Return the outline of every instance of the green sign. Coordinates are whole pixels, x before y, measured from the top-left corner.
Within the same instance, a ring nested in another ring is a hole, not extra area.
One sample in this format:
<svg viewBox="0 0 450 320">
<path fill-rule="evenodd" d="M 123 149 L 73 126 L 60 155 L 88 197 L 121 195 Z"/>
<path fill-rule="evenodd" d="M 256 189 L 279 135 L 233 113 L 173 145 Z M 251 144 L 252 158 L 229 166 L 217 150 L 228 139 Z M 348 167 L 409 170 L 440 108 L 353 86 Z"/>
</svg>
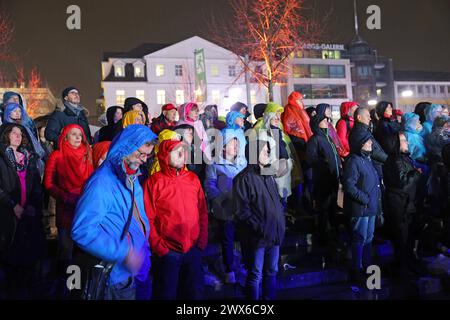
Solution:
<svg viewBox="0 0 450 320">
<path fill-rule="evenodd" d="M 206 69 L 204 53 L 204 49 L 199 49 L 194 52 L 195 58 L 195 94 L 197 102 L 202 102 L 206 101 L 207 97 Z"/>
</svg>

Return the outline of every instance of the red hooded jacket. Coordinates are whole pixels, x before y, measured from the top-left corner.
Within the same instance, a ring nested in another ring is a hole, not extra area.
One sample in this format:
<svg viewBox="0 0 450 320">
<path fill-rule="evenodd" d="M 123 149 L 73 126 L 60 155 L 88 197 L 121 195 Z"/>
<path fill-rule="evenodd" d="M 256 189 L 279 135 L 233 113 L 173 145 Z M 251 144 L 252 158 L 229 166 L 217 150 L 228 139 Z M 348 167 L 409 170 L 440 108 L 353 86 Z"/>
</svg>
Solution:
<svg viewBox="0 0 450 320">
<path fill-rule="evenodd" d="M 348 139 L 350 132 L 354 125 L 354 118 L 348 115 L 349 110 L 354 106 L 359 105 L 355 102 L 345 102 L 341 104 L 340 109 L 341 117 L 336 124 L 336 131 L 338 135 L 342 145 L 343 149 L 340 153 L 340 156 L 344 158 L 350 153 L 350 149 Z"/>
<path fill-rule="evenodd" d="M 63 128 L 58 141 L 58 149 L 53 152 L 49 157 L 46 164 L 43 182 L 45 188 L 49 191 L 50 195 L 56 199 L 56 227 L 64 229 L 71 229 L 76 205 L 84 185 L 94 170 L 92 162 L 92 151 L 82 128 L 75 124 L 70 124 Z M 81 130 L 83 136 L 81 145 L 76 149 L 70 146 L 66 139 L 67 133 L 74 128 Z"/>
<path fill-rule="evenodd" d="M 205 196 L 198 177 L 193 173 L 184 168 L 178 171 L 169 165 L 170 152 L 184 142 L 168 140 L 161 143 L 158 154 L 158 159 L 162 170 L 149 177 L 144 187 L 144 200 L 146 212 L 151 225 L 150 238 L 150 244 L 153 251 L 159 256 L 164 256 L 171 250 L 182 253 L 186 253 L 196 244 L 202 251 L 206 248 L 208 237 L 208 214 Z"/>
<path fill-rule="evenodd" d="M 281 117 L 282 123 L 286 134 L 290 136 L 295 136 L 307 142 L 312 135 L 312 131 L 309 124 L 310 119 L 307 113 L 304 109 L 303 104 L 300 104 L 296 101 L 303 98 L 302 94 L 298 92 L 294 92 L 290 94 L 288 100 L 288 104 L 285 106 L 284 111 Z"/>
</svg>

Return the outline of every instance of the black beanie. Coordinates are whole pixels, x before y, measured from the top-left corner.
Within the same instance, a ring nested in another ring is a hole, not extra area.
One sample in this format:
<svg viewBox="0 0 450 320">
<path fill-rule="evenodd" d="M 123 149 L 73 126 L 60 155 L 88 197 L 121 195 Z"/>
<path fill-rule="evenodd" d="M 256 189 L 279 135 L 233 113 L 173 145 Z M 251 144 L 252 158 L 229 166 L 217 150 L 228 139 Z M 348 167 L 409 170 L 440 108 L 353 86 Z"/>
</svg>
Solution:
<svg viewBox="0 0 450 320">
<path fill-rule="evenodd" d="M 62 99 L 64 102 L 64 98 L 68 95 L 70 91 L 74 90 L 74 89 L 78 91 L 79 90 L 75 87 L 71 86 L 72 87 L 67 87 L 67 88 L 63 90 L 62 95 Z"/>
</svg>

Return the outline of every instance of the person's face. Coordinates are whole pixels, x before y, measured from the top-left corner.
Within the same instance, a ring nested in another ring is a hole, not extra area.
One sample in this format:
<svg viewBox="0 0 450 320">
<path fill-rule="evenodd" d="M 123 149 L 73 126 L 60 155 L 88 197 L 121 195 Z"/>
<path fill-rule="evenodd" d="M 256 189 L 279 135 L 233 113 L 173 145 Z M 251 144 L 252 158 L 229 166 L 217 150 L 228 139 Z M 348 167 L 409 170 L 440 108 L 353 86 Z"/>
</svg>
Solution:
<svg viewBox="0 0 450 320">
<path fill-rule="evenodd" d="M 358 115 L 358 119 L 357 120 L 362 123 L 366 125 L 370 125 L 371 118 L 370 113 L 368 110 L 364 110 L 363 112 Z"/>
<path fill-rule="evenodd" d="M 197 121 L 199 117 L 199 109 L 196 107 L 195 107 L 191 109 L 189 113 L 189 118 L 193 120 L 193 121 Z"/>
<path fill-rule="evenodd" d="M 186 164 L 186 150 L 183 144 L 181 144 L 178 146 L 170 152 L 169 163 L 170 166 L 176 169 L 182 169 Z"/>
<path fill-rule="evenodd" d="M 7 103 L 13 103 L 20 104 L 20 101 L 19 96 L 15 95 L 11 96 L 6 102 Z"/>
<path fill-rule="evenodd" d="M 325 116 L 328 118 L 331 118 L 332 117 L 332 113 L 330 108 L 326 108 L 325 112 Z"/>
<path fill-rule="evenodd" d="M 226 158 L 233 158 L 237 156 L 238 152 L 238 140 L 236 139 L 232 139 L 226 144 L 225 149 Z"/>
<path fill-rule="evenodd" d="M 131 170 L 136 170 L 144 163 L 145 163 L 150 156 L 153 150 L 154 146 L 149 144 L 145 144 L 142 146 L 134 152 L 125 158 L 125 161 Z"/>
<path fill-rule="evenodd" d="M 419 120 L 418 120 L 416 124 L 416 130 L 417 132 L 421 132 L 423 129 L 422 125 Z"/>
<path fill-rule="evenodd" d="M 397 121 L 398 123 L 402 123 L 402 116 L 398 115 L 397 116 Z"/>
<path fill-rule="evenodd" d="M 399 136 L 400 144 L 400 152 L 403 153 L 407 153 L 408 151 L 408 142 L 405 135 L 404 134 L 400 134 Z"/>
<path fill-rule="evenodd" d="M 9 135 L 10 145 L 11 147 L 15 147 L 16 148 L 20 146 L 22 142 L 22 132 L 19 128 L 15 127 L 14 127 Z"/>
<path fill-rule="evenodd" d="M 135 118 L 134 124 L 144 124 L 143 116 L 140 114 Z"/>
<path fill-rule="evenodd" d="M 311 118 L 315 116 L 317 113 L 314 109 L 311 113 Z"/>
<path fill-rule="evenodd" d="M 386 109 L 385 112 L 385 116 L 390 117 L 391 117 L 393 113 L 393 109 L 391 104 L 389 104 Z"/>
<path fill-rule="evenodd" d="M 183 136 L 183 140 L 189 145 L 191 145 L 193 143 L 194 137 L 193 130 L 191 129 L 186 129 L 184 132 Z"/>
<path fill-rule="evenodd" d="M 247 111 L 247 108 L 243 107 L 240 109 L 240 113 L 245 116 Z"/>
<path fill-rule="evenodd" d="M 116 108 L 116 111 L 114 115 L 114 123 L 116 123 L 122 119 L 123 115 L 122 110 L 118 108 L 117 110 Z"/>
<path fill-rule="evenodd" d="M 45 141 L 46 140 L 45 137 L 45 131 L 46 127 L 41 127 L 39 130 L 39 137 L 41 141 Z"/>
<path fill-rule="evenodd" d="M 173 109 L 174 110 L 170 110 L 163 112 L 166 114 L 164 114 L 168 121 L 172 122 L 175 121 L 177 110 Z"/>
<path fill-rule="evenodd" d="M 443 107 L 441 114 L 443 116 L 449 116 L 449 111 L 448 107 L 444 108 Z"/>
<path fill-rule="evenodd" d="M 81 145 L 82 141 L 82 133 L 80 129 L 76 128 L 72 128 L 68 133 L 66 137 L 66 139 L 72 147 L 77 148 Z"/>
<path fill-rule="evenodd" d="M 267 143 L 266 143 L 262 149 L 259 155 L 258 161 L 259 165 L 264 166 L 268 165 L 270 162 L 270 155 Z"/>
<path fill-rule="evenodd" d="M 326 118 L 322 120 L 319 124 L 319 128 L 325 129 L 328 128 L 328 119 Z"/>
<path fill-rule="evenodd" d="M 71 90 L 68 94 L 66 98 L 65 97 L 66 101 L 67 101 L 73 104 L 79 104 L 81 100 L 81 97 L 78 91 L 76 90 Z"/>
<path fill-rule="evenodd" d="M 12 120 L 17 121 L 21 120 L 22 114 L 22 112 L 20 108 L 17 108 L 15 109 L 11 112 L 10 117 Z"/>
<path fill-rule="evenodd" d="M 213 118 L 217 118 L 218 116 L 218 112 L 216 108 L 211 108 L 211 111 L 210 111 Z"/>
<path fill-rule="evenodd" d="M 364 151 L 369 152 L 373 151 L 372 150 L 372 140 L 370 139 L 366 141 L 363 145 L 361 149 Z"/>
<path fill-rule="evenodd" d="M 142 111 L 143 109 L 142 105 L 143 104 L 140 103 L 136 104 L 132 106 L 132 110 Z"/>
<path fill-rule="evenodd" d="M 237 124 L 241 129 L 244 125 L 244 119 L 240 117 L 238 117 L 235 121 L 234 123 Z"/>
<path fill-rule="evenodd" d="M 270 120 L 270 125 L 274 126 L 275 127 L 279 127 L 280 119 L 280 115 L 279 117 L 278 112 L 275 117 Z"/>
</svg>

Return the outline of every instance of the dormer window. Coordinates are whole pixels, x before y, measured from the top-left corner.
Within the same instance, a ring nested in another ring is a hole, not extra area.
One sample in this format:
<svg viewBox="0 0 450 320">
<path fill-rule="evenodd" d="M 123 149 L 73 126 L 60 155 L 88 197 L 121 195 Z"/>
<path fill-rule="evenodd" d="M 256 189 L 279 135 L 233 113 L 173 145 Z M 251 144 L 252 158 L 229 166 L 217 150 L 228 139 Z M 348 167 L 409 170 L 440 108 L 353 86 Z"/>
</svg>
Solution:
<svg viewBox="0 0 450 320">
<path fill-rule="evenodd" d="M 125 77 L 125 68 L 123 64 L 116 64 L 114 67 L 115 73 L 115 77 Z"/>
<path fill-rule="evenodd" d="M 134 69 L 134 74 L 135 78 L 143 78 L 144 76 L 144 64 L 140 61 L 133 63 Z"/>
</svg>

